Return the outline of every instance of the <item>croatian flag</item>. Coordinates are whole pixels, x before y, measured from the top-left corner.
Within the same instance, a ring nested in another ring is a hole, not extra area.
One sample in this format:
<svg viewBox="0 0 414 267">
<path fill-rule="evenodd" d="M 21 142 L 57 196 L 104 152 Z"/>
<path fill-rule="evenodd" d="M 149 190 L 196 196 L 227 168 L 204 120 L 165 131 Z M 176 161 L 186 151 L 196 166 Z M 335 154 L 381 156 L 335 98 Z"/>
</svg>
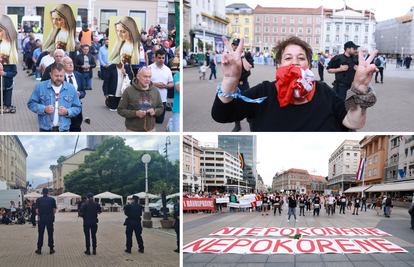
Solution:
<svg viewBox="0 0 414 267">
<path fill-rule="evenodd" d="M 399 138 L 399 142 L 403 140 L 403 135 L 400 135 Z"/>
<path fill-rule="evenodd" d="M 364 170 L 366 159 L 367 158 L 361 158 L 359 166 L 358 171 L 356 178 L 356 180 L 362 180 Z"/>
</svg>

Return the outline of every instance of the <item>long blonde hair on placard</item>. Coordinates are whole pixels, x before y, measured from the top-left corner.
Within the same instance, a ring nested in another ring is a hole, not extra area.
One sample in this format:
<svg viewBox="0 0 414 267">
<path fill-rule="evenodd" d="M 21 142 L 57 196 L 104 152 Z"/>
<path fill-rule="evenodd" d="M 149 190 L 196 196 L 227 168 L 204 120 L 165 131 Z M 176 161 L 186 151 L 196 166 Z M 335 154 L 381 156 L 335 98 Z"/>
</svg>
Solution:
<svg viewBox="0 0 414 267">
<path fill-rule="evenodd" d="M 7 64 L 17 64 L 18 56 L 17 49 L 18 51 L 17 36 L 17 31 L 16 31 L 13 23 L 9 16 L 5 15 L 0 15 L 0 28 L 2 28 L 6 33 L 7 38 L 9 39 L 11 51 L 10 50 L 9 63 Z"/>
<path fill-rule="evenodd" d="M 116 34 L 116 28 L 119 23 L 129 34 L 130 39 L 133 44 L 133 50 L 131 56 L 131 65 L 136 65 L 140 64 L 139 60 L 140 38 L 140 34 L 134 19 L 128 16 L 121 17 L 114 25 L 115 31 Z M 121 40 L 117 34 L 117 38 L 114 46 L 108 58 L 108 63 L 115 64 L 121 64 L 120 52 L 125 42 Z"/>
</svg>

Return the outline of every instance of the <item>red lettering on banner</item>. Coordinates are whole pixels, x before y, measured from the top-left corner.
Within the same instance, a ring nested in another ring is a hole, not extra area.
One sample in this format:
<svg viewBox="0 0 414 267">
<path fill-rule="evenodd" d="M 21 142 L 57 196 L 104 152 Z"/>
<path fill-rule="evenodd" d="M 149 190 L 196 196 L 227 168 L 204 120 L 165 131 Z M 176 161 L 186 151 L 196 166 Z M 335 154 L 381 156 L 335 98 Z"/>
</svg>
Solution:
<svg viewBox="0 0 414 267">
<path fill-rule="evenodd" d="M 247 239 L 239 239 L 237 240 L 232 244 L 224 250 L 223 249 L 223 253 L 226 253 L 232 249 L 232 248 L 237 247 L 244 247 L 249 246 L 252 242 L 251 240 Z M 239 244 L 243 242 L 248 242 L 245 244 Z"/>
<path fill-rule="evenodd" d="M 370 247 L 378 251 L 382 251 L 381 249 L 377 247 L 367 239 L 363 239 L 362 241 L 362 239 L 358 240 L 359 239 L 354 239 L 353 241 L 358 244 L 361 248 L 368 252 L 372 251 L 368 248 L 366 247 Z"/>
<path fill-rule="evenodd" d="M 199 251 L 200 252 L 210 252 L 217 253 L 221 251 L 219 248 L 219 250 L 215 249 L 210 249 L 211 247 L 216 246 L 226 246 L 230 245 L 228 243 L 222 244 L 220 244 L 220 242 L 229 241 L 233 241 L 236 239 L 218 239 L 210 245 Z"/>
<path fill-rule="evenodd" d="M 199 209 L 207 209 L 212 210 L 214 209 L 214 205 L 213 200 L 212 198 L 183 198 L 183 208 L 184 210 Z"/>
<path fill-rule="evenodd" d="M 405 251 L 401 248 L 389 248 L 386 246 L 393 246 L 393 244 L 391 243 L 384 243 L 389 241 L 382 239 L 368 239 L 384 249 L 385 250 L 389 252 L 401 252 Z"/>
<path fill-rule="evenodd" d="M 295 230 L 291 228 L 282 228 L 280 231 L 280 235 L 285 235 L 283 236 L 289 235 L 293 235 L 295 232 Z M 285 231 L 289 231 L 289 233 L 284 233 Z"/>
<path fill-rule="evenodd" d="M 347 252 L 361 252 L 361 250 L 356 247 L 354 243 L 349 239 L 333 239 L 338 245 L 342 250 L 342 251 L 346 253 Z M 341 242 L 351 242 L 351 244 L 345 244 Z M 349 249 L 345 247 L 353 247 L 357 249 Z"/>
<path fill-rule="evenodd" d="M 305 231 L 310 229 L 308 228 L 296 228 L 296 234 L 309 235 L 310 235 L 310 233 Z"/>
<path fill-rule="evenodd" d="M 234 233 L 233 235 L 238 235 L 247 229 L 245 228 L 241 228 L 241 229 Z"/>
<path fill-rule="evenodd" d="M 285 244 L 294 241 L 292 240 L 287 240 L 283 241 L 279 239 L 277 239 L 275 243 L 275 245 L 273 251 L 274 253 L 278 251 L 279 247 L 283 247 L 286 250 L 291 253 L 293 253 L 293 251 L 291 247 L 284 245 Z"/>
<path fill-rule="evenodd" d="M 310 232 L 315 235 L 327 235 L 327 233 L 325 229 L 321 228 L 310 228 Z M 322 233 L 320 234 L 316 233 L 316 231 L 317 229 L 321 231 Z"/>
<path fill-rule="evenodd" d="M 225 235 L 229 234 L 237 228 L 223 228 L 217 231 L 212 233 L 211 235 L 214 235 L 220 233 L 222 231 L 224 232 L 220 234 Z"/>
<path fill-rule="evenodd" d="M 333 234 L 340 235 L 345 235 L 339 230 L 341 229 L 335 228 L 329 228 L 325 227 L 324 229 L 326 230 L 329 235 L 335 235 Z"/>
<path fill-rule="evenodd" d="M 261 240 L 257 240 L 250 248 L 250 252 L 255 253 L 259 253 L 264 252 L 270 249 L 273 242 L 272 241 L 272 240 L 267 239 L 263 239 Z M 259 250 L 255 250 L 254 248 L 260 243 L 262 242 L 268 242 L 267 246 L 266 247 L 266 248 Z"/>
<path fill-rule="evenodd" d="M 354 228 L 352 229 L 360 235 L 375 235 L 375 234 L 368 230 L 363 228 Z"/>
<path fill-rule="evenodd" d="M 299 251 L 303 253 L 311 253 L 315 251 L 315 245 L 313 241 L 314 240 L 306 239 L 302 239 L 300 240 L 296 243 L 296 247 L 298 250 Z M 306 250 L 302 249 L 302 243 L 304 242 L 309 242 L 311 246 L 312 247 L 308 250 Z"/>
<path fill-rule="evenodd" d="M 314 241 L 316 241 L 319 251 L 323 253 L 325 252 L 325 249 L 335 252 L 338 252 L 338 250 L 331 246 L 334 246 L 334 244 L 331 240 L 325 239 L 317 239 Z M 322 244 L 322 242 L 326 242 L 326 244 Z"/>
<path fill-rule="evenodd" d="M 261 197 L 259 196 L 255 196 L 255 200 L 258 201 L 262 200 L 261 199 Z"/>
<path fill-rule="evenodd" d="M 390 234 L 383 232 L 382 234 L 379 229 L 373 228 L 364 228 L 369 231 L 370 231 L 376 235 L 380 235 L 378 236 L 385 235 L 390 236 Z"/>
<path fill-rule="evenodd" d="M 210 241 L 203 245 L 201 245 L 205 240 L 206 239 L 201 239 L 199 240 L 198 240 L 193 243 L 192 243 L 186 247 L 183 248 L 183 250 L 185 250 L 191 247 L 193 247 L 193 248 L 192 252 L 197 251 L 202 248 L 210 244 L 216 240 L 217 239 L 214 239 Z"/>
<path fill-rule="evenodd" d="M 357 235 L 360 233 L 356 232 L 355 232 L 353 228 L 352 228 L 343 227 L 339 229 L 344 232 L 345 235 L 351 235 L 348 233 L 353 233 Z"/>
<path fill-rule="evenodd" d="M 261 231 L 259 232 L 263 231 L 263 228 L 250 228 L 252 229 L 248 231 L 245 235 L 259 235 L 259 233 L 254 233 L 257 231 Z"/>
<path fill-rule="evenodd" d="M 274 232 L 275 233 L 279 231 L 279 229 L 277 228 L 268 228 L 264 234 L 265 236 L 269 234 L 270 233 Z"/>
</svg>

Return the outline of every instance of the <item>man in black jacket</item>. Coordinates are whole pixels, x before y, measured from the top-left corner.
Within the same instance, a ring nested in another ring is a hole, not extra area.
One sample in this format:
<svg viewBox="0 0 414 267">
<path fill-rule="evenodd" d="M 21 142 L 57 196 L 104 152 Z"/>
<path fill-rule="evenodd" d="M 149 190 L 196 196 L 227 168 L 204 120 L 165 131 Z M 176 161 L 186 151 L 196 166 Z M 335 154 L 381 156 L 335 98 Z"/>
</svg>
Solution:
<svg viewBox="0 0 414 267">
<path fill-rule="evenodd" d="M 73 60 L 71 61 L 75 62 L 75 58 L 80 54 L 82 54 L 82 49 L 80 43 L 81 42 L 76 42 L 75 47 L 75 51 L 73 51 L 69 52 L 69 57 Z"/>
<path fill-rule="evenodd" d="M 97 247 L 96 237 L 98 217 L 98 214 L 101 214 L 101 206 L 97 203 L 93 201 L 93 194 L 88 192 L 87 197 L 87 202 L 83 203 L 81 208 L 78 213 L 80 217 L 83 217 L 83 225 L 85 237 L 86 245 L 86 249 L 85 254 L 90 255 L 90 234 L 91 232 L 92 240 L 93 254 L 96 255 L 96 245 Z"/>
<path fill-rule="evenodd" d="M 95 56 L 94 56 L 89 53 L 89 49 L 90 49 L 88 45 L 83 45 L 82 48 L 82 54 L 79 54 L 75 59 L 74 63 L 76 71 L 80 72 L 83 76 L 85 83 L 85 90 L 92 90 L 91 86 L 92 76 L 93 78 L 93 73 L 92 69 L 96 67 Z"/>
<path fill-rule="evenodd" d="M 120 91 L 122 87 L 122 83 L 123 79 L 119 80 L 118 77 L 123 77 L 127 74 L 130 80 L 134 79 L 130 69 L 131 68 L 126 68 L 121 64 L 112 64 L 106 69 L 106 73 L 104 78 L 103 89 L 104 95 L 108 100 L 108 106 L 110 111 L 116 111 L 121 97 Z"/>
</svg>

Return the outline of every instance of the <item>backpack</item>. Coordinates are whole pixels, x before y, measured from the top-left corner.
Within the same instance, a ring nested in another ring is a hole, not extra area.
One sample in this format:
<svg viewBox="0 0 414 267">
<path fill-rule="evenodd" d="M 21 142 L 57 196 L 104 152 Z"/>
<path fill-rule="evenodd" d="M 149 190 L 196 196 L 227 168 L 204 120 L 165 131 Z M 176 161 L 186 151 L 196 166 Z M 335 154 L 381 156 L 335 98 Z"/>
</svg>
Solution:
<svg viewBox="0 0 414 267">
<path fill-rule="evenodd" d="M 379 67 L 381 64 L 381 59 L 380 61 L 379 57 L 376 58 L 374 64 L 375 62 L 375 66 Z"/>
</svg>

